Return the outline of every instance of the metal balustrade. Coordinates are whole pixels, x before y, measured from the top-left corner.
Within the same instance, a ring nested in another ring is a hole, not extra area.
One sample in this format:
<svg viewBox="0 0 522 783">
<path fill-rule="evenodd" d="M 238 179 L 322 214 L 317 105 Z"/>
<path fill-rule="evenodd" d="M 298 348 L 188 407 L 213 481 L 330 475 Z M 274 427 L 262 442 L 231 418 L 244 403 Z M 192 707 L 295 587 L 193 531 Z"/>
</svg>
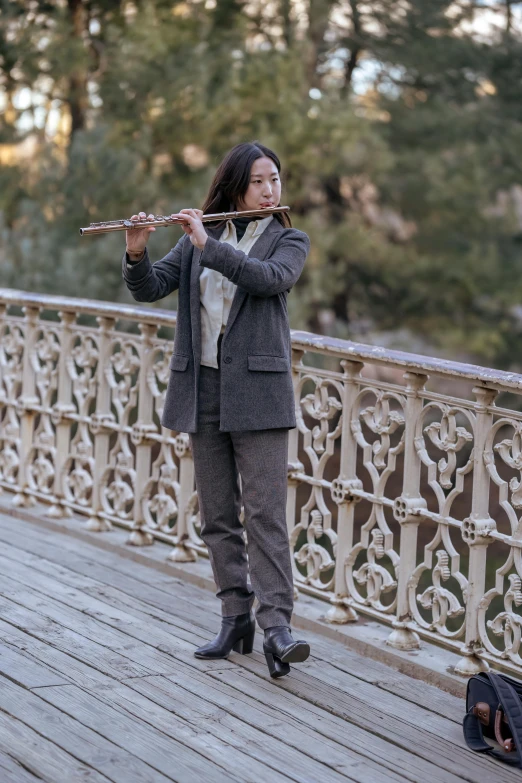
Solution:
<svg viewBox="0 0 522 783">
<path fill-rule="evenodd" d="M 405 650 L 416 649 L 424 637 L 461 653 L 455 671 L 467 675 L 496 663 L 521 674 L 522 526 L 519 517 L 522 501 L 522 375 L 292 331 L 292 368 L 298 426 L 289 433 L 287 520 L 297 589 L 330 602 L 325 618 L 332 623 L 349 623 L 360 613 L 390 625 L 389 645 Z M 168 379 L 172 340 L 159 335 L 161 328 L 175 329 L 176 313 L 164 310 L 33 294 L 0 288 L 0 488 L 13 494 L 14 505 L 48 504 L 48 516 L 83 515 L 89 529 L 102 533 L 114 524 L 129 529 L 129 543 L 141 547 L 160 539 L 173 545 L 168 558 L 181 562 L 205 556 L 188 434 L 168 431 L 159 425 Z"/>
</svg>

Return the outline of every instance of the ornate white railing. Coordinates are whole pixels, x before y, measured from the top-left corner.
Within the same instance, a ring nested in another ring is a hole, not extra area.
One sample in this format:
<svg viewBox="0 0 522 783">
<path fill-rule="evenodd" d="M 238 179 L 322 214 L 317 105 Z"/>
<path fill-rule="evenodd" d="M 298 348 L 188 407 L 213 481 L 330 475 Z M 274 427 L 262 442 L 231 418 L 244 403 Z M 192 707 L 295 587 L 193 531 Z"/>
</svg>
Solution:
<svg viewBox="0 0 522 783">
<path fill-rule="evenodd" d="M 287 518 L 294 563 L 296 588 L 332 602 L 326 618 L 333 623 L 351 622 L 360 612 L 393 626 L 387 643 L 404 650 L 418 647 L 421 636 L 463 653 L 455 669 L 465 675 L 487 667 L 489 660 L 521 673 L 522 616 L 515 610 L 522 604 L 522 526 L 517 513 L 522 506 L 522 376 L 293 331 L 292 359 L 298 427 L 290 431 Z M 44 501 L 50 516 L 85 514 L 89 530 L 105 531 L 113 523 L 129 529 L 129 544 L 145 545 L 159 539 L 173 544 L 169 559 L 187 562 L 206 552 L 199 534 L 199 517 L 188 435 L 164 430 L 159 424 L 168 376 L 172 340 L 158 333 L 175 328 L 176 314 L 163 310 L 30 294 L 0 288 L 0 487 L 14 493 L 13 503 L 22 506 Z"/>
</svg>

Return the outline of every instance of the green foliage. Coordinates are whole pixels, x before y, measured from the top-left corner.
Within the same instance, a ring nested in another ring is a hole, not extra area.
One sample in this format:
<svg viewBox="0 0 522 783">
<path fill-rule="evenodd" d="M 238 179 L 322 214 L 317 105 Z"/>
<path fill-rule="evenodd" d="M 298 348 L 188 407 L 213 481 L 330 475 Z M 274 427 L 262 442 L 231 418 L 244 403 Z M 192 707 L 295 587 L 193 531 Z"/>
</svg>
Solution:
<svg viewBox="0 0 522 783">
<path fill-rule="evenodd" d="M 522 37 L 504 4 L 498 4 L 499 29 L 484 39 L 472 27 L 482 8 L 465 0 L 351 1 L 308 0 L 305 19 L 294 2 L 282 1 L 271 5 L 233 0 L 172 2 L 168 0 L 47 0 L 2 1 L 0 28 L 0 74 L 5 110 L 0 119 L 0 153 L 7 164 L 0 168 L 0 284 L 37 291 L 130 301 L 119 272 L 125 234 L 80 238 L 78 228 L 93 221 L 123 217 L 141 209 L 162 214 L 201 204 L 219 159 L 234 143 L 257 138 L 276 149 L 284 164 L 285 201 L 292 206 L 293 223 L 311 235 L 313 251 L 289 304 L 293 326 L 365 341 L 385 340 L 404 349 L 406 334 L 417 351 L 420 338 L 424 349 L 520 370 L 518 354 L 522 215 L 522 104 L 520 100 Z M 151 254 L 158 259 L 176 242 L 178 231 L 163 229 L 151 238 Z M 23 87 L 36 107 L 33 127 L 29 109 L 19 105 Z M 44 125 L 58 115 L 69 124 L 50 134 Z M 19 154 L 30 141 L 35 147 L 30 156 Z M 177 305 L 175 296 L 159 307 Z"/>
</svg>

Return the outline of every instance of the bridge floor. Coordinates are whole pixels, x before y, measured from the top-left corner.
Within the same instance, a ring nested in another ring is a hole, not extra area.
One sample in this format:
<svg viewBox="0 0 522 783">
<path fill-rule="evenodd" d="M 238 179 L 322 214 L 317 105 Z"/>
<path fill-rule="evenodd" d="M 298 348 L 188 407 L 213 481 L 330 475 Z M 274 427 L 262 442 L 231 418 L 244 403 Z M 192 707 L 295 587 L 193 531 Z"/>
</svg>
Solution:
<svg viewBox="0 0 522 783">
<path fill-rule="evenodd" d="M 293 780 L 304 783 L 426 781 L 433 783 L 500 783 L 521 780 L 519 773 L 493 761 L 475 756 L 464 747 L 460 722 L 464 705 L 460 699 L 361 656 L 332 641 L 307 632 L 313 655 L 280 681 L 270 680 L 261 652 L 262 636 L 256 636 L 256 652 L 248 657 L 233 653 L 227 661 L 206 662 L 193 658 L 193 649 L 212 637 L 219 625 L 217 600 L 206 591 L 68 535 L 0 513 L 0 779 L 5 783 L 27 783 L 41 780 L 58 783 L 113 781 L 117 783 L 230 783 L 286 783 Z"/>
</svg>

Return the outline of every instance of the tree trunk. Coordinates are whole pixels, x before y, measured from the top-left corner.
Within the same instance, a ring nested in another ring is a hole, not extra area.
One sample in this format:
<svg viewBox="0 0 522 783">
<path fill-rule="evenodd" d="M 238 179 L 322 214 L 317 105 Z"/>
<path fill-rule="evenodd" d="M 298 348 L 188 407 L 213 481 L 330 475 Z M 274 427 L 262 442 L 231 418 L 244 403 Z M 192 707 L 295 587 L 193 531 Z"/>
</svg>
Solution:
<svg viewBox="0 0 522 783">
<path fill-rule="evenodd" d="M 321 59 L 327 48 L 324 38 L 329 25 L 329 19 L 331 8 L 335 4 L 335 0 L 309 0 L 308 19 L 309 23 L 308 36 L 309 40 L 308 43 L 309 52 L 308 61 L 308 78 L 309 88 L 320 87 L 320 76 L 318 69 Z"/>
<path fill-rule="evenodd" d="M 88 104 L 87 89 L 87 69 L 82 62 L 73 64 L 69 81 L 69 88 L 68 101 L 71 117 L 71 138 L 76 131 L 85 129 L 86 113 Z M 74 37 L 79 43 L 83 43 L 83 39 L 86 28 L 86 15 L 82 0 L 67 0 L 67 4 L 69 12 L 72 28 L 72 33 Z"/>
<path fill-rule="evenodd" d="M 357 66 L 358 61 L 362 48 L 362 39 L 361 41 L 362 27 L 360 13 L 358 5 L 358 0 L 350 0 L 351 13 L 352 19 L 352 40 L 350 46 L 350 56 L 347 62 L 345 72 L 345 80 L 341 91 L 343 97 L 347 97 L 351 88 L 353 72 Z"/>
<path fill-rule="evenodd" d="M 506 0 L 506 31 L 508 35 L 512 33 L 512 20 L 513 22 L 512 13 L 512 6 L 513 0 Z"/>
<path fill-rule="evenodd" d="M 281 0 L 280 9 L 283 33 L 283 38 L 288 49 L 291 47 L 293 40 L 293 28 L 290 16 L 291 8 L 291 0 Z"/>
</svg>

